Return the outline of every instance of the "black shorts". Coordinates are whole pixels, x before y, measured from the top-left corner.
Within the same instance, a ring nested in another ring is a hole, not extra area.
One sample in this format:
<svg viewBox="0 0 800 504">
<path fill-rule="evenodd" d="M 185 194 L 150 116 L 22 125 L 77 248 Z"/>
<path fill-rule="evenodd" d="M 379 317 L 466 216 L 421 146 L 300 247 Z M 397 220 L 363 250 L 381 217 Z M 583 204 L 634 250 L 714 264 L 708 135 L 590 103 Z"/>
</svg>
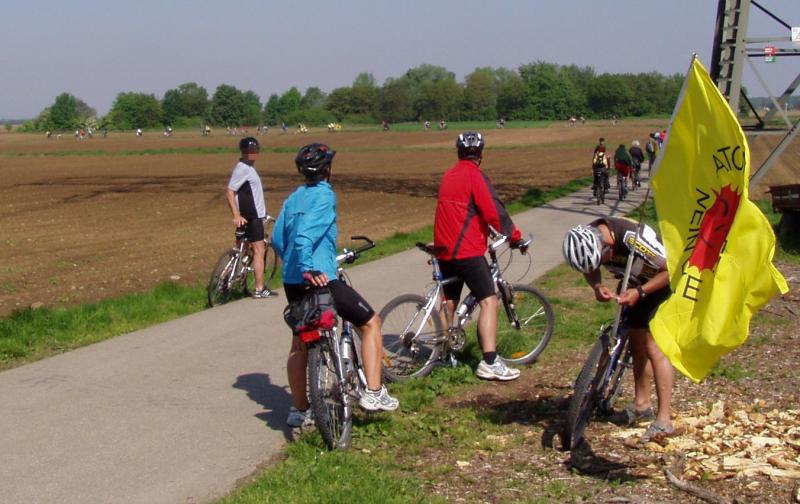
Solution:
<svg viewBox="0 0 800 504">
<path fill-rule="evenodd" d="M 256 217 L 251 218 L 249 217 L 245 217 L 247 221 L 244 227 L 245 229 L 245 235 L 250 242 L 254 242 L 256 241 L 263 240 L 265 236 L 263 219 Z"/>
<path fill-rule="evenodd" d="M 649 294 L 642 300 L 636 303 L 633 307 L 628 309 L 627 314 L 627 322 L 629 327 L 634 329 L 649 328 L 649 322 L 654 316 L 658 308 L 664 301 L 670 297 L 671 291 L 669 286 L 665 286 L 657 291 Z"/>
<path fill-rule="evenodd" d="M 483 255 L 469 258 L 446 261 L 439 261 L 441 270 L 445 279 L 457 276 L 460 279 L 444 286 L 444 294 L 446 299 L 457 303 L 460 299 L 462 288 L 465 283 L 478 302 L 495 294 L 495 286 L 488 263 Z"/>
<path fill-rule="evenodd" d="M 358 327 L 365 325 L 375 314 L 375 312 L 366 300 L 362 297 L 350 286 L 338 280 L 332 280 L 327 284 L 333 298 L 337 313 L 341 317 Z M 294 303 L 298 302 L 304 298 L 307 286 L 297 284 L 284 284 L 284 289 L 289 303 Z"/>
</svg>

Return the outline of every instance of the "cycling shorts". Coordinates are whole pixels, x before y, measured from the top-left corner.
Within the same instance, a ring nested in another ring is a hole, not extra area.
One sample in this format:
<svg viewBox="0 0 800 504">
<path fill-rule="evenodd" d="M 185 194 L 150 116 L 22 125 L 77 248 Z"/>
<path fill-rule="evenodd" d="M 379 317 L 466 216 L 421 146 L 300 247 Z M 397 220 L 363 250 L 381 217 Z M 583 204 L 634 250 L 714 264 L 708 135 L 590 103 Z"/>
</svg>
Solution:
<svg viewBox="0 0 800 504">
<path fill-rule="evenodd" d="M 495 286 L 489 266 L 484 256 L 477 256 L 468 258 L 445 261 L 440 260 L 439 262 L 444 278 L 458 277 L 458 280 L 443 286 L 444 295 L 447 300 L 451 300 L 457 303 L 460 299 L 462 288 L 465 283 L 478 302 L 495 294 Z"/>
<path fill-rule="evenodd" d="M 634 329 L 649 328 L 649 322 L 654 317 L 659 306 L 672 294 L 669 286 L 665 286 L 657 291 L 649 294 L 642 300 L 638 302 L 627 311 L 627 322 L 629 327 Z"/>
<path fill-rule="evenodd" d="M 263 219 L 255 217 L 251 218 L 246 218 L 248 222 L 244 225 L 245 231 L 245 235 L 250 242 L 255 242 L 261 240 L 263 240 L 265 236 Z"/>
<path fill-rule="evenodd" d="M 362 297 L 350 286 L 339 280 L 331 280 L 327 286 L 331 293 L 336 309 L 338 315 L 358 327 L 365 325 L 375 314 L 375 312 L 366 300 Z M 304 298 L 307 287 L 301 284 L 284 284 L 284 288 L 289 304 L 299 302 Z"/>
</svg>

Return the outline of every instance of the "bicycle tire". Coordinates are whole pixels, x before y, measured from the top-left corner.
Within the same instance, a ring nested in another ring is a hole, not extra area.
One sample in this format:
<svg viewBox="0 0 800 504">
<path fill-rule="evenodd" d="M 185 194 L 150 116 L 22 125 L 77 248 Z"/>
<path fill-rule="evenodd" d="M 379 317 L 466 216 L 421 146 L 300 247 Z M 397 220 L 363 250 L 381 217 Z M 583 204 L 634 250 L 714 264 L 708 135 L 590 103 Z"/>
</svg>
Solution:
<svg viewBox="0 0 800 504">
<path fill-rule="evenodd" d="M 549 343 L 554 329 L 554 315 L 551 305 L 544 295 L 535 288 L 525 285 L 513 285 L 512 289 L 514 306 L 513 315 L 511 307 L 503 303 L 506 308 L 506 318 L 498 317 L 496 342 L 498 355 L 506 362 L 510 364 L 529 364 L 535 361 Z M 519 321 L 520 329 L 515 328 L 514 317 Z"/>
<path fill-rule="evenodd" d="M 575 382 L 574 393 L 569 405 L 562 441 L 562 445 L 565 450 L 571 450 L 578 446 L 583 437 L 586 428 L 598 405 L 598 387 L 610 362 L 605 345 L 599 339 L 593 346 L 589 355 Z"/>
<path fill-rule="evenodd" d="M 272 287 L 272 281 L 276 275 L 278 258 L 276 253 L 271 243 L 266 246 L 265 254 L 264 271 L 264 285 L 267 289 Z M 251 271 L 248 272 L 246 281 L 244 286 L 243 295 L 248 296 L 255 291 L 255 274 Z"/>
<path fill-rule="evenodd" d="M 352 410 L 345 405 L 344 392 L 340 387 L 335 361 L 335 356 L 330 347 L 328 338 L 324 336 L 308 348 L 308 363 L 309 397 L 316 425 L 326 444 L 330 449 L 346 450 L 350 446 L 352 430 Z"/>
<path fill-rule="evenodd" d="M 424 297 L 413 294 L 405 294 L 392 299 L 384 306 L 379 315 L 382 321 L 383 345 L 384 349 L 382 361 L 384 377 L 391 382 L 402 382 L 410 378 L 429 375 L 432 370 L 441 352 L 441 340 L 445 333 L 442 322 L 435 312 L 425 319 L 419 318 L 425 316 L 424 308 L 427 302 Z M 412 327 L 419 327 L 424 324 L 429 330 L 419 334 L 417 338 L 412 338 L 416 331 Z"/>
<path fill-rule="evenodd" d="M 233 263 L 237 253 L 233 250 L 226 250 L 219 258 L 212 272 L 207 288 L 207 299 L 209 307 L 213 307 L 218 305 L 227 303 L 230 299 L 232 289 L 233 285 L 231 285 L 233 272 Z"/>
</svg>

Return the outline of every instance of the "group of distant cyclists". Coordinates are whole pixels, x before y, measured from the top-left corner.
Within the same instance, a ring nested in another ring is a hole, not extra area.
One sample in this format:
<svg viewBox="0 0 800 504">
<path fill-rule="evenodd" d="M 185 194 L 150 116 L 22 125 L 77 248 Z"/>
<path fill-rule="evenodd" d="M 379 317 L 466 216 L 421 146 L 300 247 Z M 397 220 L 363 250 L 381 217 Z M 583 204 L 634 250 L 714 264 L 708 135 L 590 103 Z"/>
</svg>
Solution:
<svg viewBox="0 0 800 504">
<path fill-rule="evenodd" d="M 613 152 L 605 146 L 605 138 L 600 137 L 592 155 L 593 185 L 595 191 L 601 183 L 606 191 L 610 189 L 610 171 L 612 167 L 616 171 L 617 183 L 624 193 L 628 188 L 635 189 L 641 186 L 641 171 L 646 159 L 648 164 L 648 176 L 651 171 L 662 142 L 656 139 L 657 132 L 649 136 L 644 149 L 643 149 L 639 140 L 634 139 L 629 147 L 621 143 Z"/>
<path fill-rule="evenodd" d="M 301 183 L 283 203 L 272 237 L 272 244 L 283 262 L 282 277 L 287 302 L 299 304 L 310 288 L 328 288 L 339 315 L 359 328 L 367 388 L 358 402 L 367 411 L 395 411 L 400 404 L 383 383 L 381 366 L 383 347 L 380 317 L 355 289 L 336 279 L 337 198 L 332 186 L 334 150 L 324 143 L 312 143 L 301 147 L 294 159 Z M 636 310 L 633 327 L 634 373 L 636 384 L 634 404 L 623 411 L 626 423 L 655 418 L 646 434 L 671 433 L 670 408 L 673 370 L 650 336 L 647 326 L 658 305 L 669 295 L 663 248 L 651 228 L 640 236 L 628 220 L 607 217 L 570 230 L 563 240 L 563 254 L 568 263 L 583 274 L 600 302 L 613 301 Z M 510 245 L 524 251 L 521 231 L 515 226 L 487 174 L 481 168 L 486 140 L 480 132 L 468 131 L 458 135 L 455 142 L 457 162 L 442 175 L 434 221 L 434 245 L 444 278 L 457 278 L 444 289 L 444 309 L 453 312 L 465 284 L 480 305 L 477 327 L 482 357 L 475 371 L 479 379 L 509 381 L 519 378 L 521 370 L 510 367 L 497 355 L 496 344 L 498 297 L 486 256 L 490 227 L 509 237 Z M 261 148 L 257 138 L 249 137 L 240 140 L 240 158 L 233 170 L 226 193 L 234 227 L 243 227 L 254 248 L 253 266 L 257 283 L 253 297 L 259 299 L 277 296 L 263 284 L 265 200 L 261 180 L 254 166 Z M 294 428 L 314 424 L 306 390 L 308 349 L 297 333 L 293 334 L 287 361 L 287 371 L 292 399 L 286 422 Z M 635 252 L 638 266 L 632 287 L 625 292 L 615 292 L 602 284 L 600 265 L 615 269 L 630 251 Z M 630 174 L 621 168 L 625 162 L 633 170 L 635 158 L 641 167 L 644 157 L 638 145 L 632 145 L 630 151 L 621 146 L 614 155 L 617 172 Z M 659 402 L 657 416 L 650 406 L 650 378 L 654 372 Z M 602 137 L 594 152 L 609 160 Z M 625 240 L 632 231 L 636 239 Z"/>
</svg>

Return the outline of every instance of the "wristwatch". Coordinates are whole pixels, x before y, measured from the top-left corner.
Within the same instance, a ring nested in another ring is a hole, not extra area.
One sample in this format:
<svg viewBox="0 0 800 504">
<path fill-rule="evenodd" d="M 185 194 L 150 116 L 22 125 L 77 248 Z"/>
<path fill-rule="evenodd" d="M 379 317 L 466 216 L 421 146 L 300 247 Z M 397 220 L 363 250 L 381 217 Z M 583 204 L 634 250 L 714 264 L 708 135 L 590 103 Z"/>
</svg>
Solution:
<svg viewBox="0 0 800 504">
<path fill-rule="evenodd" d="M 637 291 L 640 299 L 644 299 L 647 295 L 647 294 L 643 289 L 641 285 L 637 285 L 636 288 Z"/>
</svg>

